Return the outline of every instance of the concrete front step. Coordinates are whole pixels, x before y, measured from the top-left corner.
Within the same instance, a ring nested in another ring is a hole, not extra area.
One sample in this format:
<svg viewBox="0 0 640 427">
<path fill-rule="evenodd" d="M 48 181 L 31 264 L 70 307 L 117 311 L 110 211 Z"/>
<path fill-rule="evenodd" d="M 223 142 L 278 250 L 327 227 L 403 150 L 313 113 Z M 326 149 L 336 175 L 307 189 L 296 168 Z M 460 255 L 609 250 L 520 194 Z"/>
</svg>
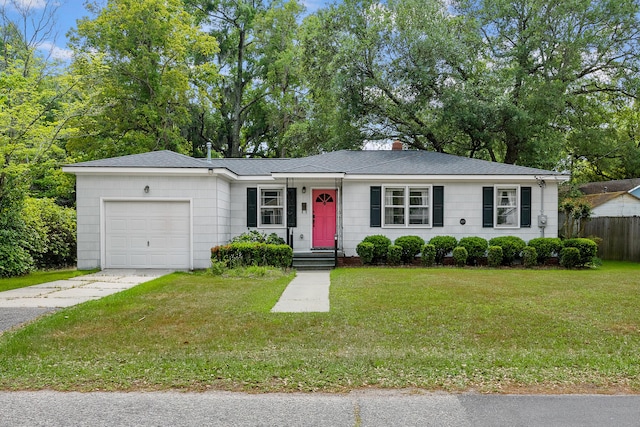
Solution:
<svg viewBox="0 0 640 427">
<path fill-rule="evenodd" d="M 335 268 L 335 259 L 333 253 L 325 252 L 316 253 L 312 252 L 306 252 L 304 253 L 294 253 L 293 262 L 293 267 L 299 270 L 323 270 Z"/>
</svg>

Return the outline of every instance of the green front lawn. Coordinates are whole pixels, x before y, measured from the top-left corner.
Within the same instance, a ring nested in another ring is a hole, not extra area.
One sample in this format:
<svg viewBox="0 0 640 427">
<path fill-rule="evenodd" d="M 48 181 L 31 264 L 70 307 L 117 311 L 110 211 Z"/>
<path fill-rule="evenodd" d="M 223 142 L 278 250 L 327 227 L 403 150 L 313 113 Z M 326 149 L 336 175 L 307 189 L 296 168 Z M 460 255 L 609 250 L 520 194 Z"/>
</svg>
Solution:
<svg viewBox="0 0 640 427">
<path fill-rule="evenodd" d="M 432 268 L 428 269 L 378 268 L 339 269 L 332 272 L 331 313 L 274 314 L 269 312 L 290 278 L 221 278 L 198 274 L 175 273 L 109 297 L 63 310 L 26 327 L 0 336 L 0 389 L 118 390 L 209 389 L 264 391 L 345 391 L 364 387 L 405 388 L 457 391 L 473 389 L 485 392 L 640 392 L 640 264 L 609 262 L 595 271 Z"/>
<path fill-rule="evenodd" d="M 39 284 L 54 281 L 67 279 L 97 271 L 96 270 L 88 271 L 80 271 L 73 269 L 64 269 L 66 270 L 42 271 L 34 272 L 24 276 L 8 278 L 0 278 L 0 292 Z"/>
</svg>

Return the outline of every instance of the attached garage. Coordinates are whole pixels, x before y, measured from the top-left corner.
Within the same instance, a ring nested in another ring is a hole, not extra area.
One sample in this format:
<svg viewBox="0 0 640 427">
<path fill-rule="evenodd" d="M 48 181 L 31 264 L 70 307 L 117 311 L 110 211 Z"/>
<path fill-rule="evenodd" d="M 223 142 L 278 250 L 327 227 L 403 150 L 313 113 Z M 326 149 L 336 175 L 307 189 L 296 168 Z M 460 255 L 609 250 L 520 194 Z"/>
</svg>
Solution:
<svg viewBox="0 0 640 427">
<path fill-rule="evenodd" d="M 152 268 L 191 269 L 191 207 L 189 201 L 112 200 L 104 202 L 104 260 L 103 264 L 105 268 Z"/>
</svg>

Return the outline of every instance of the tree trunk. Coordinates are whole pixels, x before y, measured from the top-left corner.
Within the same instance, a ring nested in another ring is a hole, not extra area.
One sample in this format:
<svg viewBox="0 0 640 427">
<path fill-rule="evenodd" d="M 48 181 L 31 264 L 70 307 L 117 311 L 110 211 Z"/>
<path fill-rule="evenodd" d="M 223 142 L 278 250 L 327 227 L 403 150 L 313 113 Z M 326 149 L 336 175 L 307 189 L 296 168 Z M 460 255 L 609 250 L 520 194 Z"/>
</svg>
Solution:
<svg viewBox="0 0 640 427">
<path fill-rule="evenodd" d="M 233 121 L 231 138 L 230 157 L 235 158 L 240 157 L 240 133 L 242 126 L 242 113 L 243 91 L 244 86 L 243 77 L 243 67 L 245 43 L 246 34 L 244 29 L 239 29 L 239 34 L 236 75 L 234 85 L 234 90 Z"/>
</svg>

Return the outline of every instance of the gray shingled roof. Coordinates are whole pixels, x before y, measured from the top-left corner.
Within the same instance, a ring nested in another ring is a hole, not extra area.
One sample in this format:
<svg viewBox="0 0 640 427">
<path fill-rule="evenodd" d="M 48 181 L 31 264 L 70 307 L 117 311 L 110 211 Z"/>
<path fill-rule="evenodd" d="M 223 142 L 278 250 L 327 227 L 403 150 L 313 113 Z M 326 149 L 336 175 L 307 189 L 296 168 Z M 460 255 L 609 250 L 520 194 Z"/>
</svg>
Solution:
<svg viewBox="0 0 640 427">
<path fill-rule="evenodd" d="M 361 175 L 562 175 L 561 173 L 539 169 L 493 162 L 426 151 L 353 151 L 343 150 L 303 158 L 285 159 L 212 159 L 210 164 L 204 159 L 197 159 L 168 151 L 160 151 L 80 163 L 69 166 L 78 167 L 95 167 L 174 168 L 225 168 L 240 176 L 250 176 L 269 175 L 273 173 L 340 173 Z"/>
<path fill-rule="evenodd" d="M 559 173 L 545 170 L 480 160 L 434 152 L 409 150 L 397 151 L 391 150 L 369 151 L 350 151 L 345 150 L 322 154 L 301 159 L 290 171 L 301 172 L 317 172 L 319 168 L 324 168 L 331 172 L 343 172 L 347 174 L 368 175 L 511 175 L 562 175 Z"/>
<path fill-rule="evenodd" d="M 173 152 L 164 150 L 124 156 L 91 161 L 74 164 L 67 166 L 80 167 L 103 167 L 152 168 L 201 168 L 207 166 L 206 160 L 194 158 Z"/>
<path fill-rule="evenodd" d="M 587 183 L 580 185 L 579 189 L 585 194 L 592 194 L 623 191 L 629 191 L 640 185 L 640 178 L 634 178 L 630 179 L 617 180 Z"/>
</svg>

